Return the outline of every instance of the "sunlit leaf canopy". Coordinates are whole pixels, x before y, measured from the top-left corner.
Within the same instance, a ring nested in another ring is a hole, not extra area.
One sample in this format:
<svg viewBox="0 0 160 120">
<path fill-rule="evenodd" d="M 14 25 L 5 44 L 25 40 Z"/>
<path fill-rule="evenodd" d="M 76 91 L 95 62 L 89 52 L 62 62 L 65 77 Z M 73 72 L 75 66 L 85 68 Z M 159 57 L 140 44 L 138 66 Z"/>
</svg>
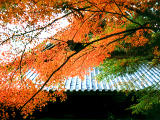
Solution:
<svg viewBox="0 0 160 120">
<path fill-rule="evenodd" d="M 11 115 L 6 111 L 10 108 L 13 112 L 12 116 L 17 116 L 14 112 L 16 107 L 25 117 L 33 112 L 36 107 L 39 109 L 47 103 L 45 102 L 50 100 L 55 101 L 56 96 L 61 96 L 62 100 L 66 97 L 63 93 L 62 86 L 61 91 L 48 95 L 48 92 L 41 90 L 46 86 L 53 86 L 62 83 L 65 78 L 72 77 L 78 75 L 82 78 L 88 68 L 91 68 L 99 65 L 105 59 L 111 57 L 111 53 L 115 50 L 116 47 L 125 47 L 120 43 L 125 42 L 134 47 L 143 46 L 149 42 L 149 39 L 144 34 L 149 34 L 157 32 L 159 29 L 159 22 L 156 22 L 160 19 L 156 12 L 159 11 L 160 7 L 158 1 L 154 0 L 144 0 L 140 1 L 136 0 L 59 0 L 0 0 L 0 25 L 1 29 L 0 38 L 1 53 L 0 72 L 0 89 L 1 93 L 0 97 L 1 107 L 1 117 L 6 118 Z M 36 81 L 36 82 L 26 78 L 25 73 L 30 69 L 35 69 L 39 76 Z M 50 32 L 50 36 L 42 40 L 39 37 L 43 31 Z M 142 18 L 146 21 L 140 22 L 135 20 L 138 15 L 148 14 Z M 65 28 L 58 25 L 67 23 L 58 22 L 63 19 L 67 20 L 69 23 Z M 50 49 L 44 50 L 48 41 L 54 46 Z M 158 47 L 155 47 L 155 52 L 153 53 L 159 56 Z M 13 43 L 15 45 L 20 43 L 20 46 L 13 47 Z M 55 30 L 59 31 L 55 34 Z M 146 17 L 147 15 L 152 17 Z M 12 29 L 11 26 L 15 26 Z"/>
</svg>

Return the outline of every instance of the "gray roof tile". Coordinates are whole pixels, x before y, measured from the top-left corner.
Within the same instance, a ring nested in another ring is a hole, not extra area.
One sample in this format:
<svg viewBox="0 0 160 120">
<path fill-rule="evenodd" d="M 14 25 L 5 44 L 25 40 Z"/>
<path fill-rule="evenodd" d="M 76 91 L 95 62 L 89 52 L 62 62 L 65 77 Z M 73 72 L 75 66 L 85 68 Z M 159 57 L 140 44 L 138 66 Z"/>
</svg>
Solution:
<svg viewBox="0 0 160 120">
<path fill-rule="evenodd" d="M 85 91 L 85 90 L 89 91 L 94 90 L 92 91 L 100 90 L 98 91 L 106 90 L 104 91 L 113 90 L 118 90 L 116 91 L 123 90 L 136 90 L 143 89 L 143 88 L 151 86 L 151 85 L 160 84 L 160 70 L 159 66 L 157 67 L 150 68 L 146 65 L 142 65 L 135 73 L 131 74 L 127 74 L 124 76 L 119 76 L 113 79 L 109 80 L 104 79 L 103 81 L 97 81 L 95 77 L 100 72 L 97 68 L 93 68 L 93 70 L 89 70 L 89 74 L 84 76 L 84 80 L 81 80 L 78 76 L 71 78 L 71 77 L 65 80 L 64 83 L 64 87 L 67 92 L 67 90 L 72 91 L 80 91 L 78 90 Z M 34 71 L 29 70 L 26 74 L 27 78 L 34 80 L 38 75 L 34 69 Z M 58 87 L 57 86 L 53 86 L 54 90 Z"/>
</svg>

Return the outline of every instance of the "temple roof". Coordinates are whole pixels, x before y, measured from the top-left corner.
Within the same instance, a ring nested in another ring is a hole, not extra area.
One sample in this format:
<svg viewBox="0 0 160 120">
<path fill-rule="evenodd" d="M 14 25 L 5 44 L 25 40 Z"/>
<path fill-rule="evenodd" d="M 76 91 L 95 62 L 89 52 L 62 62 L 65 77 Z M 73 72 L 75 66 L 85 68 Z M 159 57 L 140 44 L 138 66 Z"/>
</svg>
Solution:
<svg viewBox="0 0 160 120">
<path fill-rule="evenodd" d="M 80 79 L 78 76 L 69 78 L 64 81 L 64 87 L 66 91 L 86 91 L 84 90 L 91 91 L 99 91 L 106 90 L 104 91 L 113 90 L 118 90 L 116 91 L 125 90 L 138 90 L 143 89 L 150 86 L 158 84 L 159 86 L 160 82 L 160 66 L 150 68 L 149 66 L 145 65 L 141 65 L 137 71 L 135 73 L 131 74 L 126 74 L 123 76 L 119 76 L 112 79 L 112 78 L 108 80 L 106 79 L 105 79 L 101 81 L 97 81 L 95 76 L 96 76 L 101 72 L 97 69 L 99 68 L 93 68 L 93 70 L 88 70 L 89 74 L 88 74 L 84 76 L 84 80 Z M 35 80 L 38 75 L 38 74 L 30 70 L 26 73 L 26 76 L 30 79 Z M 58 87 L 56 86 L 48 89 L 54 89 L 54 90 Z"/>
</svg>

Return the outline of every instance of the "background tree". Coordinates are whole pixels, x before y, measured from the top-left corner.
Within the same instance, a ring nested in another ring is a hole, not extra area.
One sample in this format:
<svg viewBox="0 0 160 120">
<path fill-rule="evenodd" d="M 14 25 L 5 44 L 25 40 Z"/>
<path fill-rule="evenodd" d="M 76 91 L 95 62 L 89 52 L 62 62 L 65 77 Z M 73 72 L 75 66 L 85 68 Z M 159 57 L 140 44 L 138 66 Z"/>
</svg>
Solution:
<svg viewBox="0 0 160 120">
<path fill-rule="evenodd" d="M 97 77 L 97 79 L 102 80 L 106 78 L 108 81 L 118 76 L 125 76 L 126 73 L 129 74 L 136 72 L 141 65 L 145 64 L 149 65 L 150 68 L 154 66 L 158 67 L 160 61 L 160 57 L 159 51 L 160 43 L 159 39 L 160 31 L 160 24 L 159 22 L 160 20 L 158 16 L 159 12 L 160 11 L 154 7 L 158 6 L 156 7 L 160 6 L 158 1 L 155 3 L 151 3 L 149 4 L 151 5 L 144 9 L 143 13 L 138 10 L 136 10 L 138 14 L 129 14 L 131 19 L 136 22 L 141 24 L 145 24 L 149 23 L 154 28 L 152 32 L 145 32 L 144 31 L 143 36 L 148 39 L 147 43 L 141 46 L 140 44 L 142 43 L 138 42 L 137 43 L 139 44 L 132 43 L 128 43 L 128 39 L 132 39 L 133 35 L 132 34 L 128 36 L 127 41 L 123 40 L 124 41 L 120 41 L 120 46 L 116 46 L 115 50 L 111 53 L 111 57 L 104 60 L 104 62 L 98 68 L 102 71 L 101 72 Z M 146 88 L 137 92 L 136 93 L 138 99 L 138 103 L 134 105 L 133 105 L 129 108 L 132 109 L 132 112 L 137 114 L 138 113 L 146 114 L 150 116 L 151 118 L 150 113 L 155 114 L 159 113 L 155 110 L 159 110 L 159 89 L 159 84 L 156 84 L 156 85 Z M 126 29 L 129 29 L 134 28 L 138 25 L 134 23 L 132 23 L 127 25 Z M 158 116 L 156 115 L 151 117 L 153 117 L 153 118 Z M 137 39 L 139 39 L 138 36 Z"/>
<path fill-rule="evenodd" d="M 150 67 L 158 65 L 159 61 L 158 48 L 160 47 L 159 36 L 160 27 L 159 26 L 159 18 L 155 11 L 158 11 L 151 8 L 156 5 L 155 4 L 151 4 L 153 5 L 146 9 L 145 8 L 145 12 L 137 15 L 135 18 L 133 13 L 132 17 L 130 13 L 130 19 L 131 19 L 137 22 L 137 23 L 144 24 L 150 23 L 150 25 L 155 27 L 154 30 L 155 31 L 149 32 L 150 33 L 144 31 L 143 36 L 144 37 L 145 37 L 144 41 L 147 38 L 146 44 L 142 45 L 141 44 L 139 40 L 139 37 L 135 36 L 135 40 L 131 43 L 127 41 L 132 40 L 133 34 L 131 34 L 124 39 L 124 40 L 119 42 L 120 44 L 118 47 L 117 45 L 115 49 L 112 53 L 111 51 L 111 56 L 110 58 L 105 60 L 105 62 L 100 66 L 100 70 L 101 68 L 103 72 L 97 77 L 100 79 L 104 79 L 104 77 L 106 78 L 111 75 L 114 74 L 113 78 L 114 77 L 128 73 L 130 74 L 136 71 L 140 65 L 140 64 L 149 63 L 150 63 L 151 66 Z M 137 24 L 133 23 L 127 25 L 126 29 L 131 29 L 137 27 Z M 152 18 L 153 14 L 152 16 L 153 13 L 155 15 L 154 19 Z M 158 5 L 158 1 L 156 4 Z M 143 33 L 138 33 L 141 34 Z"/>
<path fill-rule="evenodd" d="M 8 107 L 17 109 L 25 117 L 36 109 L 39 109 L 46 104 L 46 101 L 50 100 L 55 101 L 55 96 L 62 96 L 62 101 L 65 97 L 63 90 L 63 82 L 65 78 L 72 77 L 78 75 L 82 78 L 88 68 L 97 66 L 107 58 L 112 59 L 112 58 L 121 59 L 125 58 L 126 60 L 122 60 L 120 64 L 126 67 L 127 63 L 126 61 L 139 63 L 144 58 L 140 55 L 135 55 L 137 50 L 141 47 L 150 51 L 151 56 L 153 56 L 152 48 L 155 47 L 154 58 L 159 60 L 159 51 L 157 46 L 153 39 L 157 39 L 156 35 L 159 35 L 159 1 L 153 0 L 134 1 L 118 0 L 77 0 L 73 1 L 67 0 L 20 0 L 4 0 L 0 2 L 1 14 L 0 12 L 1 24 L 1 30 L 2 28 L 0 44 L 2 48 L 8 48 L 10 45 L 10 50 L 6 52 L 2 52 L 2 57 L 0 65 L 0 74 L 1 94 L 0 99 L 2 106 L 1 118 L 7 118 L 11 114 L 7 112 Z M 64 28 L 59 28 L 59 32 L 55 34 L 53 32 L 51 37 L 45 38 L 41 43 L 39 37 L 43 31 L 48 31 L 54 28 L 58 25 L 58 21 L 65 18 L 70 24 Z M 39 77 L 34 82 L 25 76 L 26 71 L 30 70 L 34 69 L 38 73 Z M 58 85 L 60 90 L 52 95 L 48 94 L 49 93 L 41 89 L 45 87 L 51 88 Z M 46 41 L 54 45 L 51 49 L 44 50 Z M 13 47 L 13 43 L 21 43 L 22 48 L 20 50 L 19 46 Z M 148 48 L 142 47 L 150 44 L 151 42 L 153 46 Z M 14 25 L 14 29 L 9 28 L 8 25 Z M 132 57 L 138 57 L 138 59 L 129 59 Z M 14 109 L 12 115 L 15 116 Z M 154 57 L 150 57 L 147 59 L 151 59 Z M 118 48 L 120 51 L 116 52 Z"/>
</svg>

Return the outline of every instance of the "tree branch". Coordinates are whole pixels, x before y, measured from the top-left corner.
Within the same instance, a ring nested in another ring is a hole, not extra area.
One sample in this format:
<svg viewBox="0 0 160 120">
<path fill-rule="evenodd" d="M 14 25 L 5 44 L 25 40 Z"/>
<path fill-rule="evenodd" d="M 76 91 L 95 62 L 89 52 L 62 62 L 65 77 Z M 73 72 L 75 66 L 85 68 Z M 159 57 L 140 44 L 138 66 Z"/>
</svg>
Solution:
<svg viewBox="0 0 160 120">
<path fill-rule="evenodd" d="M 123 17 L 132 22 L 133 23 L 140 25 L 141 25 L 141 24 L 135 21 L 134 21 L 126 16 L 126 15 L 118 13 L 112 12 L 101 10 L 90 10 L 84 9 L 86 10 L 82 9 L 82 11 L 96 12 L 100 12 L 109 13 L 114 15 L 118 15 Z"/>
<path fill-rule="evenodd" d="M 137 28 L 121 31 L 123 32 L 114 33 L 101 38 L 93 41 L 87 44 L 85 47 L 90 45 L 94 43 L 108 38 L 118 35 L 131 32 L 136 31 L 142 29 L 153 29 L 150 27 L 146 27 L 142 26 Z M 108 45 L 109 45 L 115 41 L 110 41 L 112 42 L 108 43 Z"/>
<path fill-rule="evenodd" d="M 14 34 L 10 37 L 0 43 L 0 45 L 2 45 L 9 40 L 14 38 L 15 37 L 22 36 L 29 33 L 40 30 L 43 30 L 51 25 L 57 21 L 68 16 L 74 12 L 70 12 L 54 20 L 48 24 L 42 27 L 28 31 L 26 31 L 26 32 L 14 35 Z"/>
<path fill-rule="evenodd" d="M 99 39 L 93 41 L 89 43 L 87 43 L 87 45 L 82 48 L 82 49 L 77 52 L 74 53 L 68 57 L 67 58 L 64 62 L 64 63 L 60 65 L 57 69 L 52 72 L 52 73 L 42 86 L 30 99 L 26 102 L 25 103 L 22 107 L 21 106 L 19 110 L 22 111 L 23 108 L 37 95 L 45 86 L 50 80 L 54 74 L 64 66 L 70 59 L 70 58 L 74 56 L 87 47 L 92 44 L 99 41 L 112 37 L 118 35 L 126 33 L 130 34 L 129 33 L 129 32 L 133 32 L 141 29 L 150 29 L 150 27 L 140 26 L 142 27 L 140 27 L 133 29 L 127 30 L 120 32 L 111 34 Z M 124 37 L 117 39 L 108 43 L 106 46 L 108 46 L 113 43 L 122 39 Z M 125 38 L 125 35 L 124 36 Z"/>
<path fill-rule="evenodd" d="M 47 80 L 45 82 L 37 92 L 25 103 L 19 110 L 22 111 L 23 108 L 36 96 L 45 86 L 56 72 L 62 68 L 70 59 L 72 57 L 78 53 L 79 52 L 76 52 L 74 53 L 68 57 L 67 58 L 61 66 L 60 66 L 55 70 L 54 70 Z"/>
<path fill-rule="evenodd" d="M 72 39 L 73 40 L 78 32 L 79 32 L 80 28 L 84 25 L 85 22 L 93 16 L 95 15 L 93 14 L 90 16 L 86 19 L 85 19 L 79 28 L 74 35 Z"/>
</svg>

